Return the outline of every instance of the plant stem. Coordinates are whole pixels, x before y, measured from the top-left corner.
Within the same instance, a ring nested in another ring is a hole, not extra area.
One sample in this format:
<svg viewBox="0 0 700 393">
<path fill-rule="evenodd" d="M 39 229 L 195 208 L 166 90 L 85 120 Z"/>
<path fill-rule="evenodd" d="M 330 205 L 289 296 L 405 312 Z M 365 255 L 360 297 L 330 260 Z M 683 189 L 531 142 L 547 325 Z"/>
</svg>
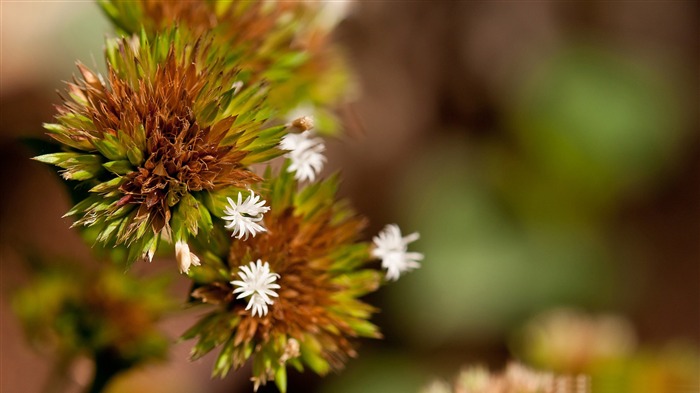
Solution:
<svg viewBox="0 0 700 393">
<path fill-rule="evenodd" d="M 114 376 L 129 368 L 129 364 L 109 351 L 103 351 L 96 354 L 95 359 L 95 369 L 93 379 L 85 393 L 101 393 Z"/>
</svg>

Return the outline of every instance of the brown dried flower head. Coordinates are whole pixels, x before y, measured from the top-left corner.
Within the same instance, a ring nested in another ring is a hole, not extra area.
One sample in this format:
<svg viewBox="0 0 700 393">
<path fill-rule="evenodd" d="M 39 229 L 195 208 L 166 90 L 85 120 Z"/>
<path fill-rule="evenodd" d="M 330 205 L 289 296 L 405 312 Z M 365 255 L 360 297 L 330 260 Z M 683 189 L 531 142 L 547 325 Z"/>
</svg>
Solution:
<svg viewBox="0 0 700 393">
<path fill-rule="evenodd" d="M 88 181 L 93 195 L 77 205 L 69 214 L 83 215 L 75 224 L 99 227 L 98 241 L 135 246 L 138 250 L 128 259 L 153 254 L 159 238 L 182 240 L 197 234 L 200 227 L 211 228 L 211 215 L 201 203 L 206 192 L 226 192 L 232 188 L 245 188 L 261 179 L 249 169 L 249 164 L 267 160 L 279 154 L 275 147 L 285 127 L 263 128 L 272 112 L 265 104 L 265 88 L 262 84 L 241 90 L 235 83 L 237 75 L 232 66 L 213 54 L 217 52 L 208 38 L 196 39 L 181 30 L 172 30 L 150 41 L 145 37 L 108 42 L 108 82 L 80 64 L 81 79 L 69 84 L 64 104 L 58 107 L 58 123 L 47 126 L 53 137 L 69 148 L 70 152 L 38 157 L 37 159 L 63 167 L 66 179 Z"/>
<path fill-rule="evenodd" d="M 381 272 L 363 267 L 370 259 L 368 244 L 357 240 L 365 221 L 350 211 L 344 203 L 335 200 L 336 178 L 307 186 L 296 195 L 297 182 L 283 167 L 276 178 L 268 178 L 266 197 L 270 202 L 270 211 L 264 217 L 266 231 L 244 241 L 234 240 L 221 259 L 205 264 L 211 268 L 229 273 L 218 275 L 204 266 L 192 275 L 202 284 L 193 293 L 193 297 L 204 303 L 215 304 L 220 307 L 188 332 L 185 337 L 200 339 L 193 352 L 196 358 L 213 349 L 208 346 L 213 322 L 230 326 L 230 330 L 218 337 L 223 345 L 214 373 L 224 375 L 232 367 L 240 367 L 251 354 L 254 359 L 254 380 L 259 384 L 278 377 L 288 363 L 300 369 L 304 364 L 320 374 L 342 367 L 348 357 L 356 356 L 353 342 L 356 337 L 380 337 L 378 329 L 367 320 L 375 309 L 357 298 L 377 289 L 381 281 Z M 268 262 L 270 270 L 280 276 L 275 282 L 280 287 L 266 315 L 256 316 L 246 309 L 246 303 L 235 296 L 230 281 L 238 279 L 239 268 L 259 259 Z M 295 357 L 289 346 L 298 346 L 299 358 Z"/>
</svg>

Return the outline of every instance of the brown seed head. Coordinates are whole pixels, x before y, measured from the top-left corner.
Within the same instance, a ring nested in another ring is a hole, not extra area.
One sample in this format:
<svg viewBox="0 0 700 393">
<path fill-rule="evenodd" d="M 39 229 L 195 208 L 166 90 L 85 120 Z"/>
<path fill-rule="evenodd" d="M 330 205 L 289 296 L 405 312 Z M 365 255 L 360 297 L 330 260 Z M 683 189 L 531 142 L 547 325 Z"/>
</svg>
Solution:
<svg viewBox="0 0 700 393">
<path fill-rule="evenodd" d="M 267 214 L 265 221 L 268 231 L 246 241 L 234 241 L 230 247 L 229 262 L 233 272 L 238 267 L 258 258 L 268 261 L 272 271 L 279 274 L 280 278 L 277 282 L 281 287 L 269 313 L 262 317 L 252 317 L 250 312 L 244 310 L 245 304 L 235 304 L 235 310 L 242 318 L 235 337 L 237 344 L 253 340 L 264 343 L 282 334 L 303 341 L 305 334 L 311 334 L 322 344 L 324 356 L 333 368 L 341 368 L 347 356 L 357 355 L 349 339 L 357 335 L 346 322 L 331 311 L 337 303 L 333 296 L 345 289 L 333 280 L 333 274 L 329 268 L 332 261 L 328 255 L 338 247 L 353 241 L 364 225 L 363 220 L 354 217 L 339 224 L 331 224 L 331 213 L 318 215 L 310 221 L 304 221 L 298 216 L 293 215 L 293 210 L 289 208 L 277 215 Z"/>
<path fill-rule="evenodd" d="M 89 102 L 88 106 L 69 101 L 58 110 L 62 113 L 74 112 L 90 118 L 95 128 L 91 130 L 74 130 L 75 135 L 83 135 L 87 139 L 103 139 L 107 134 L 119 139 L 127 138 L 136 139 L 145 134 L 145 149 L 142 164 L 134 171 L 125 175 L 126 181 L 118 188 L 124 195 L 116 205 L 135 204 L 139 206 L 134 229 L 144 220 L 148 220 L 155 234 L 159 233 L 169 223 L 172 208 L 181 198 L 184 193 L 216 189 L 230 186 L 245 187 L 261 179 L 240 163 L 248 152 L 235 149 L 235 145 L 221 146 L 222 130 L 228 130 L 234 119 L 228 118 L 208 127 L 200 124 L 195 113 L 195 100 L 206 86 L 205 69 L 198 69 L 196 64 L 178 60 L 172 47 L 165 62 L 159 65 L 153 77 L 139 80 L 137 87 L 109 67 L 109 88 L 94 74 L 80 65 L 84 80 L 69 85 L 69 92 Z"/>
</svg>

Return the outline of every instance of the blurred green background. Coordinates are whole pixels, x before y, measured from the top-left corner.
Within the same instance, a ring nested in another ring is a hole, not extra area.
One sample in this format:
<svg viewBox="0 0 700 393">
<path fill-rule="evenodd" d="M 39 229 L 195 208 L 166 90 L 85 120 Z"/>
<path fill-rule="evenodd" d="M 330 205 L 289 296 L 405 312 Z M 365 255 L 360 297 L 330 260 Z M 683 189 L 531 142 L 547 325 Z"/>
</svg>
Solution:
<svg viewBox="0 0 700 393">
<path fill-rule="evenodd" d="M 290 392 L 414 392 L 434 376 L 450 377 L 465 363 L 480 362 L 499 369 L 510 356 L 512 334 L 534 315 L 551 307 L 570 306 L 594 312 L 614 312 L 630 319 L 642 345 L 661 345 L 681 338 L 695 349 L 700 341 L 700 127 L 698 123 L 698 2 L 437 2 L 358 2 L 338 28 L 336 40 L 345 47 L 357 74 L 354 101 L 339 110 L 347 125 L 346 136 L 329 142 L 328 172 L 343 169 L 343 192 L 371 221 L 368 238 L 388 223 L 397 222 L 406 233 L 419 231 L 422 238 L 411 246 L 426 255 L 423 266 L 368 300 L 383 309 L 375 319 L 387 338 L 381 341 L 362 341 L 359 354 L 342 373 L 322 378 L 290 373 Z M 51 120 L 61 80 L 70 80 L 76 59 L 102 70 L 101 49 L 110 26 L 94 4 L 88 2 L 2 2 L 2 78 L 0 132 L 3 188 L 1 213 L 2 291 L 2 391 L 40 391 L 51 362 L 29 350 L 9 306 L 9 295 L 28 281 L 23 257 L 27 248 L 87 261 L 91 252 L 68 227 L 70 222 L 59 217 L 69 208 L 67 194 L 49 169 L 31 161 L 19 138 L 43 136 L 41 123 Z M 250 391 L 247 369 L 224 380 L 209 381 L 212 357 L 193 364 L 186 361 L 191 342 L 175 344 L 168 363 L 145 368 L 122 377 L 112 391 L 185 392 Z M 136 268 L 136 274 L 173 274 L 173 295 L 185 299 L 187 283 L 175 274 L 174 261 L 159 260 Z M 180 335 L 197 314 L 184 311 L 163 322 L 162 327 L 172 338 Z M 90 364 L 78 364 L 72 372 L 74 392 L 89 378 Z"/>
</svg>

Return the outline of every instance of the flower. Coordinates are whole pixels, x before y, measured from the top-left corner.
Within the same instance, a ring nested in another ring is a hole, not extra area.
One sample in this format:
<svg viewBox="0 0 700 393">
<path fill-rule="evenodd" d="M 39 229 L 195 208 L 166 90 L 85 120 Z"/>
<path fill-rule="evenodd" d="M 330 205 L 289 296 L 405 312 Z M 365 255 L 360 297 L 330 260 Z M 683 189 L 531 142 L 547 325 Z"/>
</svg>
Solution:
<svg viewBox="0 0 700 393">
<path fill-rule="evenodd" d="M 180 269 L 180 273 L 187 274 L 191 265 L 200 266 L 200 259 L 195 254 L 191 252 L 188 243 L 181 240 L 176 242 L 175 247 L 175 253 Z"/>
<path fill-rule="evenodd" d="M 82 65 L 78 66 L 82 77 L 69 84 L 63 104 L 57 107 L 56 123 L 44 125 L 50 135 L 60 143 L 65 151 L 41 156 L 34 159 L 63 168 L 63 178 L 81 182 L 81 186 L 90 192 L 65 215 L 77 217 L 74 225 L 92 228 L 98 242 L 106 246 L 128 246 L 127 264 L 140 258 L 149 259 L 161 240 L 186 240 L 212 228 L 210 209 L 219 210 L 204 202 L 206 198 L 230 195 L 237 189 L 248 188 L 262 179 L 249 168 L 251 164 L 267 161 L 283 153 L 276 148 L 286 128 L 282 126 L 267 127 L 267 121 L 273 114 L 267 99 L 267 87 L 258 83 L 248 83 L 244 86 L 232 86 L 239 78 L 234 65 L 215 60 L 223 55 L 207 36 L 199 37 L 180 29 L 171 29 L 149 38 L 145 36 L 108 41 L 106 52 L 108 76 L 103 78 Z"/>
<path fill-rule="evenodd" d="M 251 189 L 250 195 L 242 202 L 242 193 L 238 192 L 238 201 L 236 204 L 231 198 L 227 197 L 229 205 L 224 209 L 225 216 L 221 217 L 228 222 L 225 226 L 226 229 L 232 229 L 232 237 L 236 236 L 237 238 L 246 240 L 249 234 L 254 237 L 258 232 L 265 232 L 266 228 L 259 223 L 263 218 L 263 214 L 269 211 L 269 207 L 264 206 L 266 202 L 265 200 L 259 201 L 261 196 L 256 196 Z"/>
<path fill-rule="evenodd" d="M 201 280 L 192 293 L 192 301 L 217 306 L 183 335 L 187 339 L 197 338 L 191 355 L 196 359 L 214 349 L 211 339 L 215 336 L 221 350 L 215 363 L 214 374 L 223 376 L 232 369 L 238 369 L 253 357 L 253 379 L 256 385 L 283 379 L 287 366 L 310 369 L 321 375 L 342 368 L 348 358 L 358 355 L 353 345 L 358 337 L 380 338 L 379 329 L 368 320 L 376 310 L 360 298 L 377 290 L 382 283 L 382 272 L 371 266 L 370 243 L 359 241 L 366 220 L 350 209 L 347 203 L 335 199 L 338 177 L 307 184 L 300 189 L 294 175 L 286 170 L 290 163 L 287 159 L 277 173 L 268 172 L 260 191 L 271 207 L 262 222 L 268 230 L 244 241 L 231 240 L 227 247 L 211 248 L 206 261 L 197 271 Z M 272 282 L 270 270 L 280 275 L 274 283 L 280 285 L 273 307 L 269 307 L 270 294 L 256 291 Z M 233 291 L 241 297 L 250 296 L 247 305 L 236 298 Z M 287 347 L 290 342 L 298 343 L 298 350 Z M 248 261 L 258 261 L 259 265 Z"/>
<path fill-rule="evenodd" d="M 400 228 L 395 223 L 387 226 L 377 236 L 373 238 L 374 248 L 371 253 L 374 257 L 382 259 L 382 267 L 387 270 L 386 278 L 389 280 L 397 280 L 401 274 L 420 267 L 419 261 L 425 257 L 422 253 L 414 252 L 407 252 L 407 247 L 409 243 L 419 239 L 419 234 L 416 232 L 402 238 Z"/>
<path fill-rule="evenodd" d="M 285 156 L 291 160 L 291 165 L 286 169 L 290 172 L 295 172 L 295 178 L 300 181 L 307 180 L 313 182 L 322 169 L 326 159 L 322 153 L 325 149 L 322 138 L 314 138 L 310 131 L 305 131 L 298 134 L 288 134 L 283 137 L 279 145 L 280 149 L 290 151 Z M 297 123 L 301 124 L 309 124 L 305 121 Z"/>
<path fill-rule="evenodd" d="M 278 297 L 278 294 L 272 289 L 280 289 L 280 285 L 273 283 L 280 277 L 279 274 L 270 272 L 269 264 L 258 259 L 256 264 L 252 260 L 248 266 L 240 266 L 238 274 L 242 281 L 230 281 L 236 287 L 232 293 L 240 293 L 237 298 L 238 299 L 250 296 L 249 302 L 245 310 L 252 309 L 252 316 L 258 315 L 261 316 L 267 315 L 268 311 L 268 305 L 272 305 L 273 301 L 269 297 Z"/>
</svg>

